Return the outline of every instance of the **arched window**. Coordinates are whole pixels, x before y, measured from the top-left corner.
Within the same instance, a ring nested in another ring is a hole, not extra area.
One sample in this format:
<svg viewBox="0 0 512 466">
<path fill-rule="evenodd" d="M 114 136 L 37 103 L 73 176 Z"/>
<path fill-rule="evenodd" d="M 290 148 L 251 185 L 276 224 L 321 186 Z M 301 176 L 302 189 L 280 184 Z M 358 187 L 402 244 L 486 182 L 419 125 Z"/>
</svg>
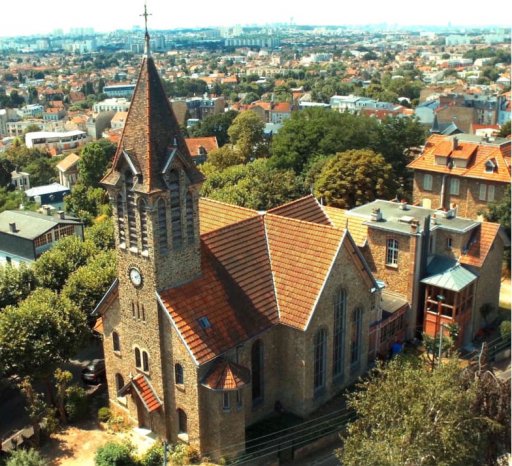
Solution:
<svg viewBox="0 0 512 466">
<path fill-rule="evenodd" d="M 137 248 L 137 241 L 138 239 L 136 221 L 136 213 L 135 194 L 133 190 L 133 175 L 128 170 L 125 174 L 126 202 L 127 215 L 128 225 L 128 233 L 129 245 L 133 248 Z"/>
<path fill-rule="evenodd" d="M 176 364 L 175 365 L 175 383 L 178 384 L 184 384 L 184 377 L 183 366 L 182 368 L 181 364 L 178 363 Z"/>
<path fill-rule="evenodd" d="M 157 203 L 157 215 L 158 237 L 158 244 L 159 252 L 165 254 L 168 252 L 167 226 L 165 201 L 163 199 L 159 199 Z"/>
<path fill-rule="evenodd" d="M 326 374 L 326 357 L 327 335 L 327 331 L 322 328 L 316 332 L 314 339 L 314 390 L 316 391 L 321 389 L 325 386 Z"/>
<path fill-rule="evenodd" d="M 141 199 L 139 203 L 139 213 L 141 229 L 141 246 L 143 251 L 148 251 L 148 231 L 147 210 L 147 206 L 145 200 Z"/>
<path fill-rule="evenodd" d="M 118 234 L 119 244 L 126 244 L 125 221 L 125 216 L 123 199 L 120 193 L 117 197 L 117 210 Z"/>
<path fill-rule="evenodd" d="M 362 321 L 362 309 L 358 307 L 359 308 L 354 309 L 352 316 L 352 321 L 351 344 L 351 364 L 356 365 L 359 363 L 361 350 L 360 345 L 361 347 Z"/>
<path fill-rule="evenodd" d="M 139 348 L 137 347 L 136 346 L 134 350 L 135 354 L 135 364 L 137 368 L 141 368 L 142 367 L 141 360 L 141 353 Z"/>
<path fill-rule="evenodd" d="M 118 333 L 114 331 L 112 334 L 113 350 L 119 352 L 120 350 L 120 340 L 119 335 Z"/>
<path fill-rule="evenodd" d="M 124 386 L 124 380 L 121 374 L 117 373 L 115 375 L 116 391 L 119 392 Z"/>
<path fill-rule="evenodd" d="M 263 384 L 264 380 L 263 367 L 263 345 L 260 339 L 253 343 L 251 350 L 251 358 L 252 380 L 252 398 L 253 402 L 257 402 L 263 399 Z"/>
<path fill-rule="evenodd" d="M 344 333 L 346 310 L 346 291 L 343 289 L 339 289 L 335 297 L 334 308 L 333 346 L 333 377 L 339 377 L 343 372 L 343 364 L 344 354 L 343 350 L 344 344 Z"/>
<path fill-rule="evenodd" d="M 142 370 L 145 372 L 149 372 L 149 357 L 147 352 L 146 351 L 142 351 Z"/>
<path fill-rule="evenodd" d="M 187 433 L 187 416 L 185 412 L 181 409 L 177 409 L 178 419 L 178 433 Z"/>
<path fill-rule="evenodd" d="M 194 221 L 193 204 L 193 200 L 192 193 L 187 192 L 186 199 L 186 218 L 187 234 L 188 244 L 193 243 L 194 239 Z"/>
<path fill-rule="evenodd" d="M 181 248 L 182 242 L 181 208 L 180 199 L 180 190 L 179 175 L 177 171 L 171 170 L 169 177 L 170 194 L 171 214 L 172 240 L 173 248 L 177 249 Z"/>
</svg>

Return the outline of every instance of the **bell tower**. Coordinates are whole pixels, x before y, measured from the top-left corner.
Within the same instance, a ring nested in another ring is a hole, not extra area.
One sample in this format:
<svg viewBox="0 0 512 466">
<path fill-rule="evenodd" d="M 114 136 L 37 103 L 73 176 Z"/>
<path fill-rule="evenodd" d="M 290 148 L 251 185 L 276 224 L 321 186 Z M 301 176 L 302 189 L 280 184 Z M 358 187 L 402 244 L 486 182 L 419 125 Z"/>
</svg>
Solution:
<svg viewBox="0 0 512 466">
<path fill-rule="evenodd" d="M 112 206 L 117 256 L 119 307 L 109 311 L 107 320 L 113 341 L 114 357 L 108 354 L 112 349 L 106 327 L 104 344 L 110 401 L 119 399 L 121 392 L 129 391 L 129 381 L 144 383 L 151 387 L 161 406 L 150 411 L 147 402 L 134 394 L 127 397 L 126 406 L 132 418 L 139 419 L 139 425 L 147 427 L 165 436 L 164 372 L 162 362 L 164 343 L 161 311 L 157 299 L 157 292 L 176 286 L 196 278 L 201 274 L 198 199 L 203 177 L 193 163 L 164 89 L 150 50 L 150 38 L 147 29 L 147 11 L 145 7 L 144 15 L 146 23 L 145 50 L 125 126 L 110 170 L 102 180 L 102 185 L 107 189 Z"/>
</svg>

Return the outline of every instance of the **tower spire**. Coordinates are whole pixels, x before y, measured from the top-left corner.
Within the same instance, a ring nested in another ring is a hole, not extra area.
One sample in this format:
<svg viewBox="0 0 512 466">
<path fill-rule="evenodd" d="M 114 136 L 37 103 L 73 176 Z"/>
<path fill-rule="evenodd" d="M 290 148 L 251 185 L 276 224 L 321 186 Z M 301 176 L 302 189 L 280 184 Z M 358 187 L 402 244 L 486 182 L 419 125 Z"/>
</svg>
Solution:
<svg viewBox="0 0 512 466">
<path fill-rule="evenodd" d="M 144 54 L 147 58 L 150 54 L 150 38 L 148 30 L 148 16 L 151 16 L 151 14 L 147 12 L 147 4 L 145 0 L 144 5 L 144 13 L 139 16 L 144 16 L 145 26 L 145 39 Z"/>
</svg>

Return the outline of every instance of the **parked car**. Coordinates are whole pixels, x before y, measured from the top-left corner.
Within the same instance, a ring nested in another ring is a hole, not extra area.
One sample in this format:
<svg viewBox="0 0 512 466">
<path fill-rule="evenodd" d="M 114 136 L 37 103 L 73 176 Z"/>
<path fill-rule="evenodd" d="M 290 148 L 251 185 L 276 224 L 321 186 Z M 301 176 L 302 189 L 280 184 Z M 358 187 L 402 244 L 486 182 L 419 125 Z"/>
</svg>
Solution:
<svg viewBox="0 0 512 466">
<path fill-rule="evenodd" d="M 84 383 L 90 383 L 97 384 L 105 380 L 105 363 L 104 359 L 95 359 L 86 367 L 82 371 L 82 379 Z"/>
</svg>

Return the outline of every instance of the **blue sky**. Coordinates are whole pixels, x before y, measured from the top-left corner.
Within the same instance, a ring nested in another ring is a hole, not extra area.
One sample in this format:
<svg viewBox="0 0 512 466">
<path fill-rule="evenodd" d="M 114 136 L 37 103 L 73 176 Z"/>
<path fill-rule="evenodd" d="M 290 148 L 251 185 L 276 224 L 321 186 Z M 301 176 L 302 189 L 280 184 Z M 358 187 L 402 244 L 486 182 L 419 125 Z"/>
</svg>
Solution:
<svg viewBox="0 0 512 466">
<path fill-rule="evenodd" d="M 508 0 L 496 0 L 488 4 L 480 4 L 459 0 L 365 0 L 317 0 L 313 1 L 297 0 L 194 0 L 190 1 L 162 0 L 148 0 L 148 10 L 154 15 L 150 17 L 150 29 L 169 29 L 181 27 L 228 26 L 239 24 L 265 24 L 279 22 L 289 22 L 292 17 L 295 24 L 342 25 L 352 25 L 384 23 L 406 25 L 446 25 L 450 22 L 454 26 L 466 25 L 483 26 L 499 24 L 509 27 Z M 100 32 L 116 29 L 129 29 L 134 25 L 143 25 L 143 20 L 139 16 L 143 9 L 143 0 L 87 0 L 80 2 L 72 2 L 68 0 L 0 0 L 0 36 L 25 35 L 37 33 L 47 33 L 57 28 L 67 30 L 71 27 L 91 27 Z"/>
</svg>

